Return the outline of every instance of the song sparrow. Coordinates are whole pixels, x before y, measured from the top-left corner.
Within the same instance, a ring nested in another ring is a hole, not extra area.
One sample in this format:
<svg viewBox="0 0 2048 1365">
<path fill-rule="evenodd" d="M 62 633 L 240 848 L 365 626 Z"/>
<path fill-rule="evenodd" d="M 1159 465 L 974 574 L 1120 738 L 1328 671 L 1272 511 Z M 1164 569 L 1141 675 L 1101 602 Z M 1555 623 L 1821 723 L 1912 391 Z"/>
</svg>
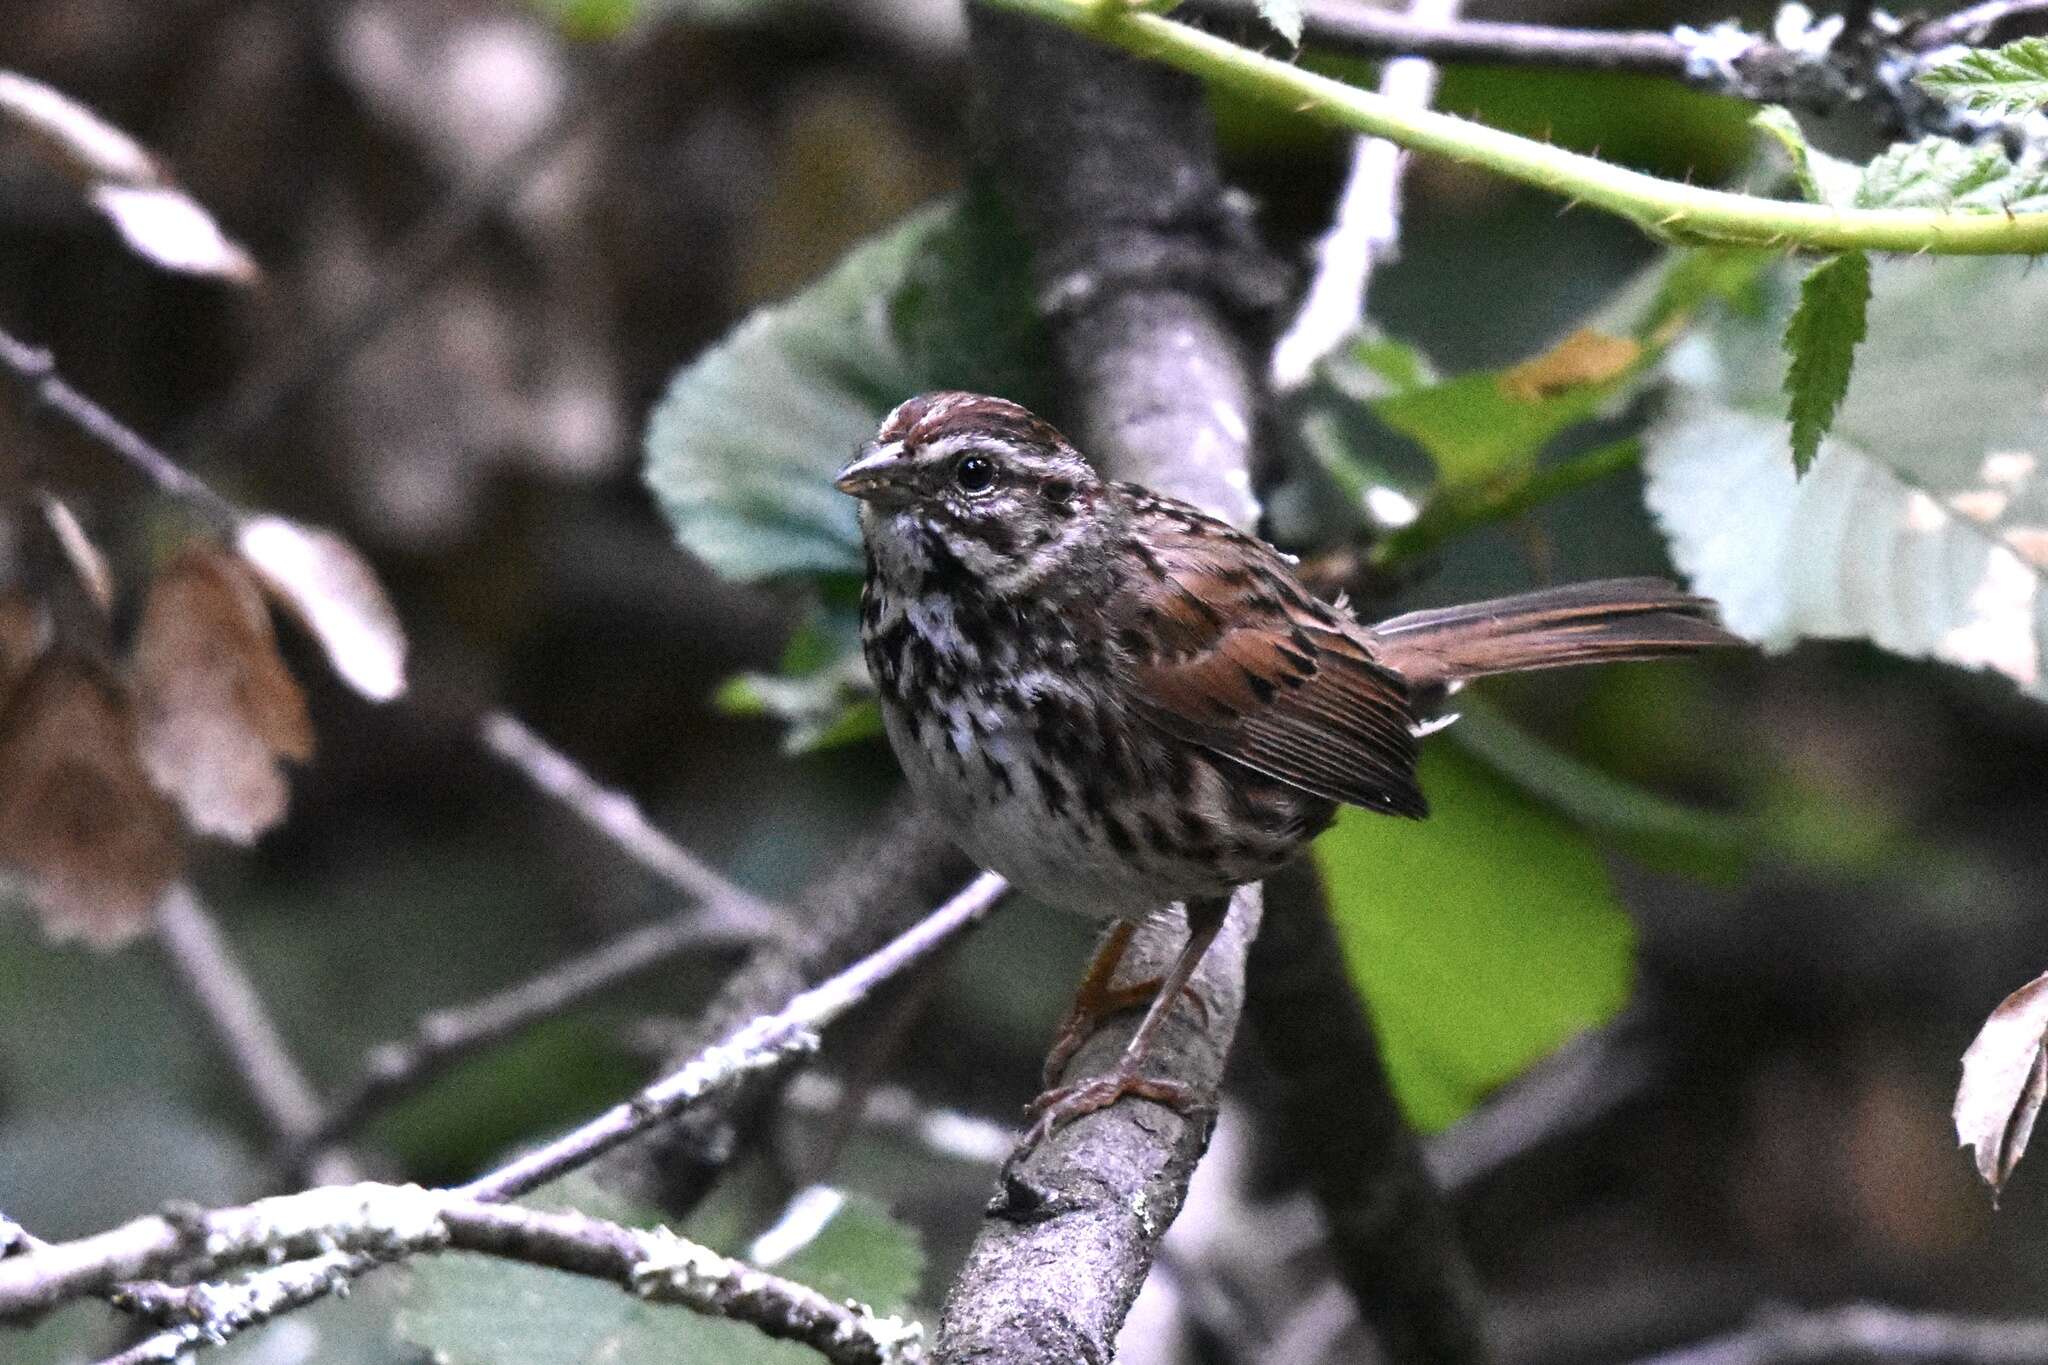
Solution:
<svg viewBox="0 0 2048 1365">
<path fill-rule="evenodd" d="M 915 397 L 898 407 L 835 482 L 860 500 L 867 567 L 861 635 L 890 741 L 913 787 L 973 858 L 1041 900 L 1115 922 L 1048 1065 L 1048 1087 L 1101 1014 L 1150 994 L 1152 1007 L 1113 1073 L 1041 1094 L 1027 1147 L 1058 1123 L 1134 1094 L 1186 1108 L 1181 1088 L 1144 1075 L 1145 1053 L 1221 923 L 1232 889 L 1270 875 L 1331 821 L 1338 802 L 1414 818 L 1427 813 L 1416 779 L 1417 737 L 1427 705 L 1468 677 L 1573 664 L 1652 658 L 1735 641 L 1712 622 L 1709 605 L 1655 578 L 1594 582 L 1360 625 L 1341 602 L 1321 602 L 1299 583 L 1288 557 L 1190 506 L 1133 484 L 1106 482 L 1057 431 L 1018 404 L 954 391 Z M 1186 907 L 1190 939 L 1164 981 L 1116 990 L 1109 986 L 1132 926 L 1178 902 Z"/>
</svg>

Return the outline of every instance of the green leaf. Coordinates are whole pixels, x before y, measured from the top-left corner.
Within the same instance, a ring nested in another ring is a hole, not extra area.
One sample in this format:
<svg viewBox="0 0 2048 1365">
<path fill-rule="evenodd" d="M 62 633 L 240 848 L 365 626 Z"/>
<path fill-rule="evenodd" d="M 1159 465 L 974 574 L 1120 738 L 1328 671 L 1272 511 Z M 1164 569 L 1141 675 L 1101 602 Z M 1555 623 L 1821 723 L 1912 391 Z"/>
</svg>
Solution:
<svg viewBox="0 0 2048 1365">
<path fill-rule="evenodd" d="M 1374 515 L 1386 531 L 1375 547 L 1375 560 L 1389 565 L 1435 549 L 1447 539 L 1531 509 L 1542 502 L 1634 463 L 1632 451 L 1610 444 L 1546 467 L 1539 460 L 1551 443 L 1566 431 L 1627 402 L 1655 372 L 1654 363 L 1709 302 L 1745 301 L 1777 255 L 1752 249 L 1704 248 L 1670 252 L 1551 350 L 1519 365 L 1438 381 L 1418 352 L 1373 334 L 1359 339 L 1320 369 L 1298 410 L 1297 428 L 1304 446 L 1351 515 L 1386 489 L 1422 505 L 1421 516 L 1405 525 Z M 1423 479 L 1405 470 L 1358 414 L 1361 408 L 1420 445 L 1435 466 L 1438 486 L 1428 495 Z M 1286 498 L 1274 499 L 1276 516 L 1291 507 Z"/>
<path fill-rule="evenodd" d="M 1804 196 L 1811 201 L 1838 207 L 1927 209 L 1985 213 L 2048 210 L 2048 170 L 2018 168 L 1997 143 L 1968 144 L 1932 135 L 1913 143 L 1895 143 L 1862 168 L 1811 147 L 1794 117 L 1780 106 L 1768 107 L 1755 116 L 1754 125 L 1778 141 L 1787 153 Z"/>
<path fill-rule="evenodd" d="M 583 40 L 599 40 L 615 37 L 631 25 L 636 13 L 636 0 L 530 0 L 542 16 L 572 38 Z"/>
<path fill-rule="evenodd" d="M 1459 699 L 1460 720 L 1446 732 L 1447 738 L 1499 775 L 1586 831 L 1596 834 L 1652 867 L 1715 880 L 1733 879 L 1762 844 L 1764 832 L 1754 818 L 1709 811 L 1686 805 L 1596 768 L 1526 731 L 1468 693 Z"/>
<path fill-rule="evenodd" d="M 1972 110 L 2007 118 L 2022 115 L 2048 103 L 2048 39 L 2027 36 L 1993 50 L 1974 49 L 1930 65 L 1913 79 L 1924 89 Z"/>
<path fill-rule="evenodd" d="M 1003 393 L 1029 405 L 1040 399 L 1031 377 L 1048 372 L 1029 292 L 1026 251 L 992 194 L 929 208 L 855 249 L 821 281 L 786 303 L 762 309 L 674 377 L 651 417 L 646 436 L 646 476 L 683 545 L 728 578 L 745 581 L 792 574 L 858 575 L 862 566 L 854 501 L 834 489 L 830 479 L 892 406 L 919 392 L 954 386 Z"/>
<path fill-rule="evenodd" d="M 722 1365 L 812 1365 L 818 1358 L 808 1347 L 769 1339 L 752 1326 L 697 1314 L 682 1306 L 649 1304 L 609 1282 L 478 1256 L 451 1254 L 412 1261 L 399 1330 L 405 1340 L 429 1351 L 444 1365 L 665 1365 L 678 1361 L 718 1362 Z M 915 1234 L 869 1199 L 851 1195 L 814 1239 L 772 1270 L 836 1298 L 854 1298 L 884 1313 L 900 1313 L 917 1292 L 925 1260 Z M 581 1183 L 565 1182 L 554 1191 L 571 1195 L 575 1206 L 600 1217 L 646 1225 L 646 1217 Z"/>
<path fill-rule="evenodd" d="M 1802 192 L 1809 201 L 1845 207 L 1855 201 L 1862 173 L 1854 164 L 1820 151 L 1809 144 L 1794 115 L 1782 106 L 1770 105 L 1759 111 L 1752 120 L 1753 125 L 1773 138 L 1787 154 Z"/>
<path fill-rule="evenodd" d="M 1799 304 L 1788 322 L 1783 344 L 1789 358 L 1784 387 L 1790 402 L 1792 456 L 1796 473 L 1805 474 L 1848 391 L 1855 350 L 1865 337 L 1865 314 L 1870 295 L 1870 266 L 1863 252 L 1847 252 L 1815 267 L 1802 281 Z"/>
<path fill-rule="evenodd" d="M 2048 175 L 2039 168 L 2019 170 L 1998 144 L 1965 145 L 1946 138 L 1928 137 L 1914 143 L 1896 143 L 1865 167 L 1854 200 L 1855 207 L 1936 209 L 1983 213 L 2032 212 L 2048 208 Z"/>
<path fill-rule="evenodd" d="M 926 1264 L 921 1241 L 908 1227 L 891 1216 L 878 1201 L 860 1194 L 850 1194 L 818 1235 L 789 1258 L 766 1267 L 838 1299 L 854 1299 L 885 1313 L 902 1313 L 918 1293 Z"/>
<path fill-rule="evenodd" d="M 1043 406 L 1047 344 L 1033 304 L 1025 245 L 994 195 L 981 192 L 927 209 L 853 250 L 826 278 L 786 303 L 760 310 L 675 377 L 651 416 L 646 438 L 646 476 L 683 545 L 724 576 L 741 581 L 802 574 L 817 580 L 829 605 L 807 629 L 832 621 L 833 647 L 827 652 L 800 638 L 777 678 L 751 674 L 727 684 L 718 700 L 731 710 L 775 714 L 791 724 L 786 746 L 800 752 L 872 735 L 879 725 L 859 658 L 850 608 L 863 566 L 855 503 L 832 486 L 832 477 L 893 406 L 919 392 L 955 387 L 1002 394 L 1030 406 Z"/>
<path fill-rule="evenodd" d="M 2048 696 L 2042 647 L 2048 561 L 2048 416 L 2041 377 L 2048 372 L 2048 275 L 2022 260 L 1880 261 L 1857 378 L 1805 478 L 1794 481 L 1788 429 L 1773 415 L 1783 377 L 1768 341 L 1791 293 L 1781 278 L 1778 306 L 1761 318 L 1729 317 L 1671 368 L 1675 393 L 1646 436 L 1646 498 L 1695 589 L 1718 600 L 1731 629 L 1774 648 L 1808 637 L 1868 639 L 1893 652 L 2004 672 L 2034 696 Z"/>
<path fill-rule="evenodd" d="M 1304 13 L 1302 0 L 1257 0 L 1258 11 L 1265 21 L 1291 45 L 1299 46 L 1303 29 Z"/>
<path fill-rule="evenodd" d="M 1393 1083 L 1411 1121 L 1426 1132 L 1440 1129 L 1576 1033 L 1613 1016 L 1628 998 L 1633 974 L 1633 926 L 1617 901 L 1602 861 L 1583 832 L 1456 748 L 1436 743 L 1425 750 L 1421 773 L 1435 813 L 1425 822 L 1406 822 L 1346 807 L 1315 850 L 1328 884 L 1347 963 L 1377 1023 Z"/>
<path fill-rule="evenodd" d="M 779 674 L 747 672 L 727 680 L 714 696 L 715 704 L 731 714 L 771 716 L 785 723 L 784 752 L 797 755 L 871 738 L 881 732 L 880 712 L 860 652 L 854 594 L 827 592 L 792 636 L 779 662 Z"/>
</svg>

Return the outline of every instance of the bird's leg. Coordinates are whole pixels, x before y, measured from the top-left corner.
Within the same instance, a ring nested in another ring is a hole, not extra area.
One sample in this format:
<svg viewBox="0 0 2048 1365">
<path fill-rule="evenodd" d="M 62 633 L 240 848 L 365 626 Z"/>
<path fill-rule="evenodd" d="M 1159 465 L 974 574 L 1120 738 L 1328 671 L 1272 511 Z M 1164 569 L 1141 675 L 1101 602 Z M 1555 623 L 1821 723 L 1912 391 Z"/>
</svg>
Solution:
<svg viewBox="0 0 2048 1365">
<path fill-rule="evenodd" d="M 1095 953 L 1073 1001 L 1056 1034 L 1045 1063 L 1042 1084 L 1049 1090 L 1056 1087 L 1068 1062 L 1105 1019 L 1146 1004 L 1152 999 L 1160 983 L 1159 977 L 1118 987 L 1112 983 L 1136 927 L 1131 921 L 1120 921 L 1107 933 Z"/>
<path fill-rule="evenodd" d="M 1182 1083 L 1144 1075 L 1144 1067 L 1157 1035 L 1189 984 L 1204 954 L 1221 928 L 1229 904 L 1227 897 L 1188 903 L 1189 937 L 1170 970 L 1160 979 L 1145 1016 L 1111 1072 L 1045 1091 L 1031 1106 L 1039 1116 L 1009 1160 L 1012 1168 L 1056 1128 L 1078 1117 L 1106 1108 L 1129 1094 L 1149 1099 L 1186 1113 L 1200 1106 L 1197 1097 Z M 1089 975 L 1093 982 L 1104 956 L 1114 949 L 1115 956 L 1098 984 L 1106 983 L 1129 940 L 1129 927 L 1122 926 L 1110 936 Z"/>
</svg>

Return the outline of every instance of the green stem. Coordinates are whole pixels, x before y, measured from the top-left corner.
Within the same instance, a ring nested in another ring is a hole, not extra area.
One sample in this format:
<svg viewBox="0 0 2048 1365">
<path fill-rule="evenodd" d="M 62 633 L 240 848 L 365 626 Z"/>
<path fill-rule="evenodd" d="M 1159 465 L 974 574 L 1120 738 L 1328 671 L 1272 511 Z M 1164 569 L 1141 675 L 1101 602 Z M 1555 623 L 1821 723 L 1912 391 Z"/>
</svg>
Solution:
<svg viewBox="0 0 2048 1365">
<path fill-rule="evenodd" d="M 1375 546 L 1371 558 L 1375 567 L 1391 568 L 1413 560 L 1474 529 L 1518 516 L 1559 496 L 1638 465 L 1642 455 L 1641 441 L 1632 437 L 1608 443 L 1541 469 L 1516 473 L 1477 487 L 1446 487 L 1435 492 L 1420 518 L 1410 525 L 1385 535 Z"/>
<path fill-rule="evenodd" d="M 1322 121 L 1483 168 L 1626 217 L 1652 236 L 1673 241 L 1842 251 L 1855 249 L 1936 254 L 2032 254 L 2048 252 L 2048 213 L 1971 213 L 1902 209 L 1855 209 L 1766 199 L 1672 182 L 1436 111 L 1404 107 L 1379 95 L 1274 59 L 1179 22 L 1127 9 L 1127 0 L 983 0 L 994 6 L 1054 22 L 1262 101 L 1282 104 Z"/>
</svg>

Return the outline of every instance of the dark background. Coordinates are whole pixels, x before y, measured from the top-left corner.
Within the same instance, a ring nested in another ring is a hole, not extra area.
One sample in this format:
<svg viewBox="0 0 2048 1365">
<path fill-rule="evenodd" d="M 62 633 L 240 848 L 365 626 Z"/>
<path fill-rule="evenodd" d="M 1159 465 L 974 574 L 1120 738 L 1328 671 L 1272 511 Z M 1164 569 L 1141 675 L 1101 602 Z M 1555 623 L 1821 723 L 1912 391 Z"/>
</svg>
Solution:
<svg viewBox="0 0 2048 1365">
<path fill-rule="evenodd" d="M 726 586 L 677 550 L 638 479 L 640 424 L 671 372 L 759 304 L 792 293 L 858 240 L 961 181 L 968 81 L 959 13 L 948 3 L 684 4 L 630 59 L 510 0 L 4 0 L 0 62 L 85 100 L 161 154 L 270 272 L 253 292 L 179 279 L 148 268 L 30 159 L 0 142 L 0 326 L 51 348 L 68 377 L 237 499 L 342 530 L 375 559 L 411 633 L 413 692 L 388 708 L 359 701 L 289 628 L 286 654 L 309 689 L 321 752 L 295 779 L 291 819 L 252 850 L 199 850 L 196 873 L 316 1081 L 339 1086 L 372 1042 L 404 1033 L 418 1013 L 505 983 L 665 909 L 671 896 L 485 754 L 471 735 L 486 707 L 507 707 L 748 887 L 781 896 L 845 847 L 896 779 L 878 745 L 786 758 L 772 723 L 717 712 L 709 695 L 734 668 L 772 666 L 801 597 Z M 1990 1006 L 2046 965 L 2041 782 L 2048 716 L 2001 683 L 1846 645 L 1767 659 L 1507 688 L 1517 715 L 1596 762 L 1682 774 L 1680 795 L 1710 803 L 1745 800 L 1745 767 L 1796 774 L 1815 857 L 1774 857 L 1721 887 L 1615 864 L 1643 941 L 1637 1004 L 1592 1050 L 1594 1081 L 1455 1199 L 1511 1361 L 1622 1361 L 1735 1324 L 1762 1307 L 1864 1298 L 1962 1312 L 2029 1313 L 2048 1287 L 2042 1183 L 2024 1167 L 1994 1215 L 1947 1123 L 1958 1056 Z M 25 915 L 0 920 L 0 1207 L 46 1237 L 76 1236 L 177 1197 L 223 1202 L 264 1191 L 263 1132 L 148 943 L 108 956 L 45 945 Z M 1411 174 L 1404 255 L 1375 282 L 1373 314 L 1452 372 L 1520 359 L 1555 337 L 1652 255 L 1631 228 L 1472 172 L 1424 160 Z M 409 1179 L 459 1178 L 516 1139 L 614 1100 L 643 1070 L 647 1019 L 691 1013 L 731 960 L 707 956 L 471 1063 L 373 1127 L 365 1147 Z M 1041 1051 L 1087 952 L 1088 926 L 1026 907 L 999 917 L 957 952 L 921 1015 L 876 1055 L 869 1026 L 833 1040 L 834 1066 L 877 1066 L 931 1100 L 1007 1119 L 1034 1088 Z M 1440 103 L 1668 174 L 1725 177 L 1745 156 L 1747 109 L 1639 79 L 1454 71 Z M 1244 1048 L 1232 1138 L 1167 1274 L 1219 1274 L 1242 1341 L 1272 1343 L 1322 1282 L 1315 1255 L 1285 1253 L 1287 1175 L 1260 1158 L 1257 1063 Z M 248 420 L 262 378 L 376 288 L 427 221 L 558 105 L 588 92 L 594 113 L 371 338 Z M 1459 546 L 1400 600 L 1418 602 L 1660 564 L 1633 482 L 1623 479 Z M 1224 146 L 1276 244 L 1295 252 L 1319 229 L 1343 162 L 1338 140 L 1249 108 L 1223 107 Z M 935 1299 L 987 1193 L 988 1171 L 919 1160 L 865 1138 L 843 1153 L 835 1178 L 875 1193 L 926 1232 Z M 165 514 L 124 469 L 27 421 L 0 395 L 0 433 L 58 468 L 126 580 L 160 554 Z M 1700 7 L 1547 5 L 1541 18 L 1645 26 L 1725 17 Z M 1221 1359 L 1179 1351 L 1153 1316 L 1127 1360 Z M 815 1152 L 818 1135 L 793 1119 L 791 1151 Z M 1325 1359 L 1370 1359 L 1340 1335 Z"/>
</svg>

